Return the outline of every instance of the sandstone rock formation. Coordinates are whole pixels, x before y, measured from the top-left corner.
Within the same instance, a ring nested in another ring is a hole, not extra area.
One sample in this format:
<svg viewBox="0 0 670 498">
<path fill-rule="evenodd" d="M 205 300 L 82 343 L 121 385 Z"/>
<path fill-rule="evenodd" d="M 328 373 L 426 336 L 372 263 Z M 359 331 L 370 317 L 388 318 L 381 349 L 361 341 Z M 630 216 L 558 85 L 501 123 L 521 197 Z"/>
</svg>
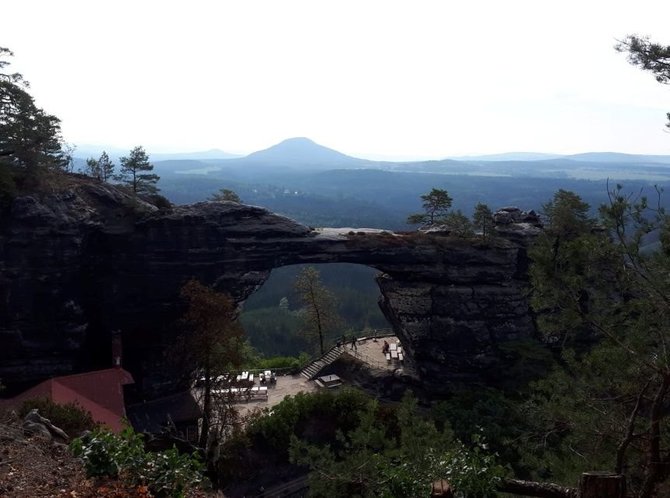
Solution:
<svg viewBox="0 0 670 498">
<path fill-rule="evenodd" d="M 408 360 L 422 381 L 443 390 L 450 382 L 494 379 L 503 363 L 497 347 L 504 342 L 533 335 L 534 329 L 524 292 L 527 264 L 525 244 L 538 230 L 533 222 L 509 223 L 494 241 L 471 241 L 423 233 L 397 234 L 371 229 L 312 229 L 261 208 L 234 203 L 204 202 L 163 211 L 134 199 L 111 186 L 82 181 L 68 192 L 18 198 L 0 224 L 0 379 L 9 384 L 94 367 L 109 366 L 112 331 L 122 330 L 124 345 L 124 364 L 138 378 L 150 379 L 150 357 L 160 357 L 161 340 L 173 324 L 180 310 L 178 295 L 181 285 L 191 276 L 230 293 L 239 304 L 264 282 L 273 268 L 289 264 L 341 262 L 359 263 L 379 269 L 380 306 L 404 344 Z"/>
</svg>

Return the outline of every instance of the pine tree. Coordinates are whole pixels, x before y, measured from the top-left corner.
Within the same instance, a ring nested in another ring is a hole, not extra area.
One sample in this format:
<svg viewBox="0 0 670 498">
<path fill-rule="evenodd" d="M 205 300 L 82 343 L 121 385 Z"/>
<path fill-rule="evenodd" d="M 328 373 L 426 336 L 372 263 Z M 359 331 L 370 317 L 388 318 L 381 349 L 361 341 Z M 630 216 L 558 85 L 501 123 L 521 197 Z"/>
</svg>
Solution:
<svg viewBox="0 0 670 498">
<path fill-rule="evenodd" d="M 99 177 L 103 182 L 107 182 L 113 177 L 114 171 L 114 165 L 105 151 L 103 151 L 100 157 L 97 162 L 99 170 Z"/>
<path fill-rule="evenodd" d="M 68 165 L 68 159 L 62 148 L 60 120 L 54 116 L 46 113 L 35 105 L 33 98 L 27 91 L 28 84 L 19 73 L 10 74 L 1 72 L 9 63 L 1 58 L 14 55 L 9 50 L 0 46 L 0 177 L 8 176 L 5 172 L 9 171 L 11 176 L 20 180 L 25 184 L 34 184 L 39 182 L 44 173 L 54 171 L 64 171 Z"/>
<path fill-rule="evenodd" d="M 303 332 L 307 337 L 318 341 L 320 353 L 325 355 L 325 338 L 341 320 L 337 314 L 334 295 L 321 283 L 319 270 L 311 266 L 303 269 L 295 280 L 294 287 L 304 307 L 304 325 Z"/>
<path fill-rule="evenodd" d="M 475 207 L 473 218 L 473 224 L 477 229 L 481 230 L 482 236 L 485 239 L 489 238 L 494 225 L 493 222 L 493 214 L 490 208 L 485 204 L 480 202 Z"/>
<path fill-rule="evenodd" d="M 129 186 L 135 194 L 155 194 L 159 190 L 156 184 L 160 178 L 158 175 L 149 172 L 153 171 L 153 164 L 150 163 L 148 156 L 143 147 L 137 146 L 131 150 L 129 156 L 120 158 L 121 168 L 119 178 L 122 182 Z"/>
<path fill-rule="evenodd" d="M 220 202 L 230 201 L 231 202 L 240 203 L 242 202 L 238 194 L 234 191 L 226 188 L 222 188 L 217 192 L 211 196 L 210 196 L 209 200 Z"/>
<path fill-rule="evenodd" d="M 446 190 L 433 188 L 430 192 L 421 196 L 424 213 L 413 214 L 408 217 L 407 224 L 423 224 L 430 225 L 444 223 L 450 211 L 452 204 L 452 199 Z"/>
</svg>

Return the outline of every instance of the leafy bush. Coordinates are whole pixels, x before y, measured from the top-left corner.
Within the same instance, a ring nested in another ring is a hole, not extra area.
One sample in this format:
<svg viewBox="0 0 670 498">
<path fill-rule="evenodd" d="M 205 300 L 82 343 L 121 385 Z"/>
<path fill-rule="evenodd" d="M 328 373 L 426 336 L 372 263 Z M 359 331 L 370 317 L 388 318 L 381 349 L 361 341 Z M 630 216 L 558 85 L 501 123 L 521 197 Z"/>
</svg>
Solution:
<svg viewBox="0 0 670 498">
<path fill-rule="evenodd" d="M 40 415 L 50 420 L 56 426 L 60 428 L 70 437 L 79 435 L 86 431 L 93 430 L 100 425 L 93 420 L 91 413 L 75 403 L 62 404 L 58 404 L 46 398 L 27 400 L 23 402 L 19 409 L 19 415 L 22 418 L 33 409 L 38 409 Z"/>
<path fill-rule="evenodd" d="M 7 166 L 0 163 L 0 213 L 1 213 L 10 206 L 11 202 L 17 193 L 17 188 L 12 173 L 11 169 Z"/>
<path fill-rule="evenodd" d="M 153 194 L 146 197 L 147 202 L 149 202 L 158 208 L 159 210 L 164 211 L 170 210 L 172 208 L 172 204 L 166 197 L 159 194 Z"/>
<path fill-rule="evenodd" d="M 255 361 L 251 368 L 255 369 L 272 370 L 288 369 L 290 373 L 298 373 L 310 360 L 309 354 L 302 352 L 298 357 L 290 356 L 276 356 L 268 358 L 261 358 Z"/>
<path fill-rule="evenodd" d="M 322 440 L 334 440 L 336 430 L 341 429 L 348 430 L 357 425 L 358 421 L 358 413 L 363 410 L 369 401 L 368 396 L 359 390 L 345 388 L 338 391 L 320 391 L 313 393 L 299 393 L 294 396 L 288 396 L 272 409 L 272 416 L 260 417 L 252 422 L 249 428 L 249 432 L 257 441 L 280 453 L 287 454 L 288 449 L 292 435 L 304 436 L 309 431 L 312 440 L 315 436 Z M 323 425 L 312 430 L 314 421 Z"/>
<path fill-rule="evenodd" d="M 137 434 L 131 429 L 127 429 L 122 434 L 118 435 L 102 430 L 98 430 L 88 436 L 76 439 L 71 444 L 72 453 L 83 460 L 86 471 L 89 476 L 116 476 L 132 484 L 146 485 L 155 496 L 160 497 L 183 498 L 188 490 L 202 483 L 202 465 L 196 455 L 180 454 L 175 448 L 160 452 L 149 452 L 145 451 L 141 435 Z"/>
<path fill-rule="evenodd" d="M 473 443 L 467 447 L 455 438 L 447 426 L 441 431 L 419 414 L 416 401 L 411 395 L 405 395 L 401 405 L 391 412 L 380 413 L 378 404 L 373 399 L 356 411 L 356 425 L 348 429 L 339 427 L 333 444 L 315 444 L 298 435 L 291 437 L 290 458 L 293 463 L 310 467 L 310 496 L 346 497 L 351 496 L 382 496 L 405 497 L 427 496 L 433 481 L 446 478 L 463 496 L 493 496 L 495 485 L 504 474 L 504 469 L 497 464 L 496 455 L 491 453 L 480 434 L 472 437 Z"/>
</svg>

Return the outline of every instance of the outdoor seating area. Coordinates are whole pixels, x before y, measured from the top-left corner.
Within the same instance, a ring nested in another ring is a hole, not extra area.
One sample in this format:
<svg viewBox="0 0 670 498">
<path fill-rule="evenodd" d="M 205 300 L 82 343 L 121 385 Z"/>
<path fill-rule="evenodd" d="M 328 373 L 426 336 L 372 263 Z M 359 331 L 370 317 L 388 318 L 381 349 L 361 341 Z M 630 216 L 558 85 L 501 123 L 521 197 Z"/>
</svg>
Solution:
<svg viewBox="0 0 670 498">
<path fill-rule="evenodd" d="M 387 363 L 395 362 L 402 363 L 404 362 L 404 355 L 401 344 L 397 341 L 389 343 L 385 340 L 383 346 L 382 351 L 386 357 Z"/>
<path fill-rule="evenodd" d="M 257 374 L 248 371 L 244 371 L 239 374 L 231 374 L 219 376 L 215 379 L 215 389 L 212 390 L 212 394 L 228 396 L 235 402 L 242 401 L 263 400 L 268 401 L 268 387 L 276 385 L 276 373 L 270 370 L 266 370 Z"/>
<path fill-rule="evenodd" d="M 266 400 L 268 399 L 268 386 L 253 386 L 251 387 L 233 387 L 221 389 L 214 389 L 212 392 L 213 394 L 230 396 L 233 401 L 249 401 L 257 399 Z"/>
</svg>

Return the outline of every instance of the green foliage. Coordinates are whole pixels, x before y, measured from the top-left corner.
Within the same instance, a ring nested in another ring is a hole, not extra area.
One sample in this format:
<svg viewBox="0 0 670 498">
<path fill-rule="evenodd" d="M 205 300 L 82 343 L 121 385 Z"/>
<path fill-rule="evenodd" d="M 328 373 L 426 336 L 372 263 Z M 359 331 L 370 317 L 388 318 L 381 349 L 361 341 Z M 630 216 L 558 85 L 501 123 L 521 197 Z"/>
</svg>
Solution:
<svg viewBox="0 0 670 498">
<path fill-rule="evenodd" d="M 17 194 L 17 187 L 12 169 L 0 159 L 0 214 L 10 206 L 11 202 Z"/>
<path fill-rule="evenodd" d="M 444 223 L 446 225 L 451 229 L 451 233 L 457 237 L 464 238 L 472 237 L 474 233 L 471 222 L 468 217 L 463 214 L 460 210 L 456 210 L 449 213 L 445 216 Z"/>
<path fill-rule="evenodd" d="M 596 230 L 596 221 L 588 217 L 589 207 L 575 193 L 559 190 L 551 201 L 543 206 L 547 220 L 545 230 L 539 235 L 529 253 L 533 263 L 530 274 L 532 284 L 531 305 L 539 313 L 538 324 L 546 342 L 568 345 L 571 340 L 591 340 L 592 328 L 583 320 L 583 312 L 595 305 L 592 300 L 597 296 L 589 290 L 596 288 L 617 265 L 616 256 L 606 233 Z M 559 314 L 562 318 L 557 320 Z"/>
<path fill-rule="evenodd" d="M 46 113 L 35 105 L 33 98 L 26 90 L 28 85 L 19 73 L 9 74 L 0 71 L 0 199 L 11 195 L 15 185 L 20 188 L 33 189 L 40 186 L 50 174 L 63 171 L 67 168 L 69 160 L 63 150 L 59 119 Z M 2 58 L 14 55 L 10 50 L 0 47 L 0 70 L 10 63 Z"/>
<path fill-rule="evenodd" d="M 167 497 L 182 498 L 186 496 L 187 491 L 203 482 L 203 466 L 195 455 L 180 454 L 175 448 L 160 452 L 145 452 L 145 459 L 141 467 L 135 471 L 139 473 L 139 480 L 147 484 L 152 492 L 158 497 Z"/>
<path fill-rule="evenodd" d="M 452 205 L 452 199 L 446 190 L 442 189 L 433 188 L 429 193 L 421 195 L 422 202 L 422 206 L 425 212 L 417 214 L 410 215 L 407 220 L 407 224 L 425 224 L 430 225 L 444 223 L 447 221 L 447 217 Z"/>
<path fill-rule="evenodd" d="M 266 358 L 259 358 L 249 365 L 248 365 L 251 369 L 274 370 L 287 369 L 291 373 L 298 373 L 304 366 L 310 362 L 311 358 L 309 354 L 305 353 L 301 353 L 298 357 L 290 356 L 277 356 Z"/>
<path fill-rule="evenodd" d="M 479 202 L 475 207 L 473 215 L 473 225 L 476 229 L 480 230 L 483 238 L 489 238 L 494 225 L 493 220 L 493 214 L 490 208 L 486 204 Z"/>
<path fill-rule="evenodd" d="M 666 46 L 652 42 L 646 37 L 641 37 L 632 35 L 619 42 L 616 47 L 617 51 L 628 53 L 628 59 L 630 63 L 646 71 L 652 72 L 659 83 L 666 84 L 670 84 L 670 46 Z M 665 126 L 670 128 L 670 113 L 666 114 L 668 121 Z"/>
<path fill-rule="evenodd" d="M 144 197 L 145 199 L 152 204 L 162 211 L 168 211 L 172 209 L 172 203 L 165 197 L 159 194 L 152 194 Z"/>
<path fill-rule="evenodd" d="M 495 462 L 495 457 L 487 452 L 485 444 L 479 435 L 474 438 L 475 444 L 469 449 L 454 439 L 448 430 L 438 431 L 433 424 L 418 415 L 415 399 L 407 395 L 398 410 L 393 414 L 391 422 L 381 417 L 379 407 L 375 401 L 370 400 L 357 412 L 358 422 L 352 430 L 339 429 L 336 434 L 336 441 L 328 445 L 314 445 L 294 435 L 291 440 L 291 460 L 298 464 L 307 466 L 313 471 L 310 475 L 310 495 L 318 497 L 406 497 L 427 496 L 433 481 L 447 478 L 457 490 L 465 495 L 493 496 L 495 483 L 503 476 L 503 470 Z"/>
<path fill-rule="evenodd" d="M 616 47 L 617 51 L 628 53 L 628 59 L 630 63 L 646 71 L 653 73 L 659 83 L 670 84 L 670 46 L 666 46 L 652 42 L 646 37 L 630 35 L 618 43 Z"/>
<path fill-rule="evenodd" d="M 96 429 L 99 424 L 94 421 L 90 413 L 79 405 L 74 403 L 58 404 L 46 398 L 27 400 L 22 403 L 18 412 L 20 417 L 22 418 L 33 409 L 38 409 L 40 415 L 50 420 L 52 424 L 63 430 L 68 436 L 72 437 L 80 434 L 86 431 Z"/>
<path fill-rule="evenodd" d="M 107 153 L 103 151 L 99 159 L 90 158 L 86 160 L 86 165 L 85 170 L 86 174 L 103 182 L 109 181 L 114 175 L 114 165 Z"/>
<path fill-rule="evenodd" d="M 321 282 L 319 270 L 311 266 L 304 268 L 297 277 L 294 283 L 294 288 L 303 306 L 303 323 L 302 332 L 309 340 L 317 342 L 320 354 L 324 354 L 326 350 L 326 342 L 336 336 L 338 332 L 337 328 L 341 323 L 341 319 L 338 315 L 334 296 Z"/>
<path fill-rule="evenodd" d="M 209 200 L 220 202 L 228 201 L 231 202 L 240 203 L 242 202 L 238 194 L 234 191 L 226 188 L 222 188 L 216 193 L 210 196 Z"/>
<path fill-rule="evenodd" d="M 180 361 L 188 365 L 190 370 L 204 377 L 203 392 L 203 421 L 201 426 L 199 446 L 206 449 L 209 439 L 209 431 L 214 425 L 212 392 L 214 380 L 217 376 L 236 369 L 243 361 L 243 351 L 245 351 L 244 331 L 236 319 L 236 310 L 232 298 L 226 294 L 217 292 L 212 288 L 204 285 L 192 278 L 181 288 L 181 296 L 187 307 L 182 320 L 187 329 L 186 333 L 180 334 L 180 339 L 176 342 Z M 220 433 L 226 431 L 224 426 L 215 427 Z"/>
<path fill-rule="evenodd" d="M 551 217 L 546 234 L 540 237 L 531 254 L 534 261 L 531 273 L 533 288 L 532 305 L 540 315 L 538 322 L 545 337 L 557 340 L 563 349 L 562 362 L 547 379 L 537 382 L 531 403 L 526 409 L 536 426 L 528 440 L 529 458 L 536 464 L 544 462 L 546 472 L 565 482 L 574 481 L 578 473 L 594 466 L 625 472 L 631 489 L 639 497 L 650 497 L 666 478 L 661 461 L 670 441 L 666 430 L 668 394 L 670 387 L 670 356 L 665 345 L 670 341 L 670 282 L 667 278 L 670 267 L 670 259 L 664 250 L 648 252 L 641 250 L 648 235 L 666 232 L 668 221 L 657 190 L 654 204 L 640 194 L 624 194 L 621 185 L 609 191 L 609 203 L 601 207 L 601 229 L 587 216 L 587 206 L 574 194 L 563 191 L 557 194 L 547 210 Z"/>
<path fill-rule="evenodd" d="M 478 438 L 484 438 L 488 443 L 490 454 L 500 455 L 500 461 L 505 462 L 518 472 L 525 473 L 524 463 L 520 457 L 518 441 L 528 428 L 526 414 L 518 408 L 524 403 L 523 394 L 507 393 L 497 389 L 481 387 L 471 387 L 456 391 L 448 400 L 437 403 L 431 410 L 431 417 L 438 428 L 450 427 L 456 438 L 468 447 L 476 446 Z"/>
<path fill-rule="evenodd" d="M 122 157 L 120 160 L 121 167 L 118 179 L 130 187 L 135 194 L 155 194 L 158 190 L 156 185 L 159 179 L 158 175 L 150 173 L 153 169 L 153 164 L 149 163 L 149 158 L 143 147 L 137 146 L 131 150 L 129 156 Z"/>
<path fill-rule="evenodd" d="M 306 265 L 293 265 L 275 269 L 264 285 L 247 300 L 240 318 L 252 346 L 265 356 L 281 355 L 294 356 L 305 351 L 311 351 L 311 345 L 301 332 L 303 320 L 300 314 L 300 301 L 292 290 L 292 285 L 300 272 Z M 378 305 L 379 289 L 374 280 L 377 270 L 366 266 L 340 263 L 317 265 L 323 285 L 336 296 L 337 313 L 341 318 L 341 329 L 353 330 L 359 336 L 372 335 L 366 328 L 385 329 L 389 326 Z M 338 339 L 342 331 L 337 331 L 331 339 Z"/>
<path fill-rule="evenodd" d="M 315 393 L 299 393 L 294 396 L 288 396 L 272 409 L 271 416 L 263 416 L 253 421 L 249 427 L 249 434 L 257 441 L 266 447 L 287 456 L 291 436 L 309 437 L 314 441 L 321 441 L 333 439 L 336 429 L 349 430 L 357 424 L 358 414 L 367 404 L 369 400 L 366 395 L 357 390 L 351 389 L 342 389 L 336 392 L 328 391 L 319 391 Z"/>
<path fill-rule="evenodd" d="M 187 491 L 199 485 L 203 481 L 202 473 L 203 467 L 196 454 L 191 455 L 181 454 L 174 448 L 160 452 L 145 452 L 141 435 L 134 433 L 130 428 L 119 435 L 106 431 L 98 430 L 85 437 L 76 439 L 69 445 L 74 455 L 82 459 L 88 476 L 117 476 L 131 484 L 146 485 L 152 493 L 158 497 L 184 498 Z"/>
<path fill-rule="evenodd" d="M 251 344 L 264 355 L 294 355 L 302 351 L 307 351 L 311 349 L 311 344 L 300 332 L 303 322 L 298 313 L 280 309 L 276 306 L 257 309 L 247 309 L 245 304 L 245 309 L 240 318 Z"/>
</svg>

